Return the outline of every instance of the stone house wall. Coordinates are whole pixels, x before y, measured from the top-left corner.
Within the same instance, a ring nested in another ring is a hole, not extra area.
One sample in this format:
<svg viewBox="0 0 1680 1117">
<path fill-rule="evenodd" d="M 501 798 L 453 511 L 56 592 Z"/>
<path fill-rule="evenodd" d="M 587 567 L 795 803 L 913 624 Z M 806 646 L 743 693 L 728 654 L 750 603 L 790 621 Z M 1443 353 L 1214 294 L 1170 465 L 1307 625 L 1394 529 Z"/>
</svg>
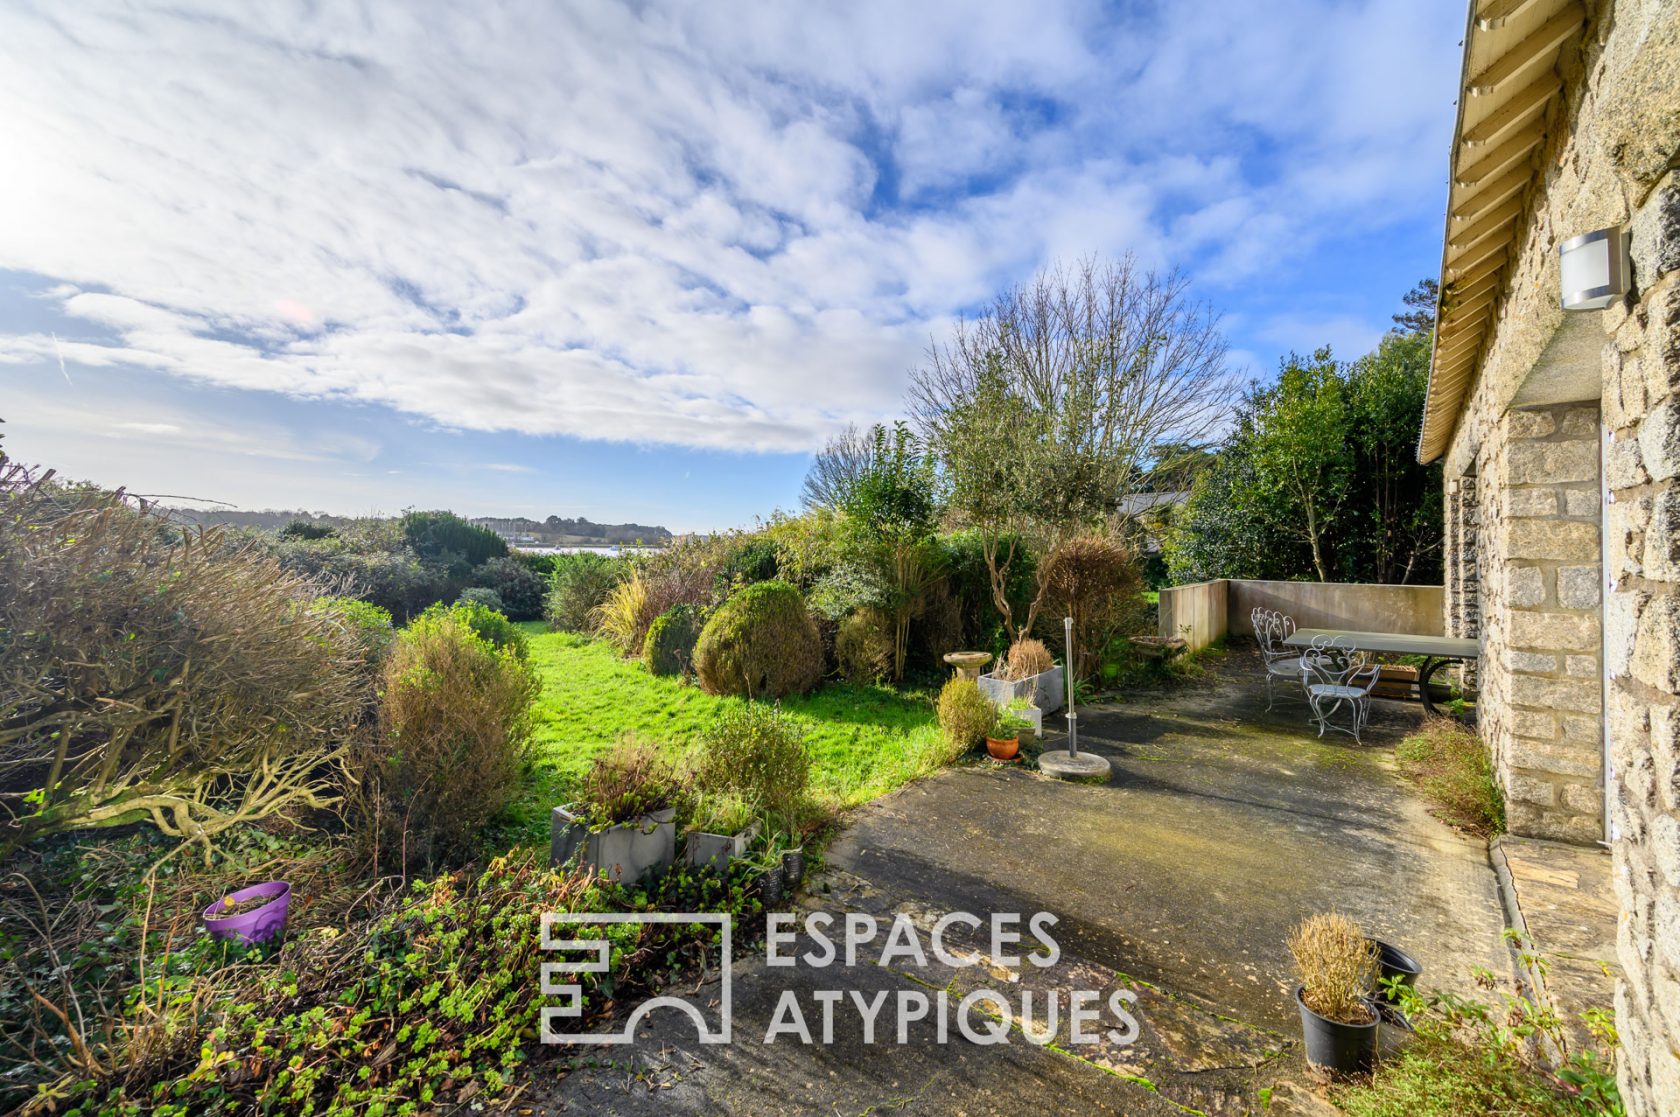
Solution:
<svg viewBox="0 0 1680 1117">
<path fill-rule="evenodd" d="M 1680 1114 L 1680 174 L 1680 0 L 1605 0 L 1595 5 L 1584 37 L 1558 63 L 1569 94 L 1551 109 L 1536 185 L 1526 192 L 1516 255 L 1489 343 L 1445 460 L 1447 484 L 1473 485 L 1475 536 L 1448 523 L 1449 546 L 1475 550 L 1483 655 L 1480 717 L 1510 802 L 1513 829 L 1586 841 L 1599 834 L 1599 755 L 1589 737 L 1607 734 L 1614 775 L 1611 791 L 1612 867 L 1621 907 L 1617 1023 L 1622 1045 L 1618 1072 L 1629 1115 Z M 1616 224 L 1630 227 L 1634 290 L 1627 300 L 1603 312 L 1566 316 L 1559 306 L 1558 244 L 1573 235 Z M 1586 392 L 1524 407 L 1524 381 L 1556 353 L 1552 340 L 1585 327 L 1599 338 L 1586 348 Z M 1448 631 L 1478 623 L 1475 612 L 1448 590 Z"/>
</svg>

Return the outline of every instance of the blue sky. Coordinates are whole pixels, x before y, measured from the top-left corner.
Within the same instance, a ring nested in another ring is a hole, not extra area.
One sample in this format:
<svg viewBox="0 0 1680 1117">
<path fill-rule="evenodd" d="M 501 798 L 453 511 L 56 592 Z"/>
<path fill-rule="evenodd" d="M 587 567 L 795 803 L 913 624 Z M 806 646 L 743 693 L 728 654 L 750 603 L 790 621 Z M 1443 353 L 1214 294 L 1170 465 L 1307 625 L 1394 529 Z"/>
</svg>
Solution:
<svg viewBox="0 0 1680 1117">
<path fill-rule="evenodd" d="M 473 514 L 580 515 L 697 530 L 733 526 L 794 503 L 811 451 L 842 425 L 892 418 L 923 350 L 1000 288 L 1059 258 L 1133 252 L 1145 266 L 1182 269 L 1224 319 L 1236 375 L 1268 376 L 1283 353 L 1329 344 L 1350 357 L 1373 345 L 1414 280 L 1436 272 L 1464 2 L 1432 0 L 1252 4 L 1037 3 L 330 5 L 7 4 L 0 23 L 0 416 L 14 456 L 133 491 L 353 513 L 442 506 Z"/>
</svg>

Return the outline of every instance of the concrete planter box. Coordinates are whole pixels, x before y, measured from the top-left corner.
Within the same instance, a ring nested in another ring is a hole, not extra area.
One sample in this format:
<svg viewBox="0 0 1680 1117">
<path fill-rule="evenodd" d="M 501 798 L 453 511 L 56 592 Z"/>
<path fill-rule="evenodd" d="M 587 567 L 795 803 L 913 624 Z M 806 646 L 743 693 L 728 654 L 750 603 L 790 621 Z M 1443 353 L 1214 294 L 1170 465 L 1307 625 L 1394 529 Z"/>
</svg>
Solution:
<svg viewBox="0 0 1680 1117">
<path fill-rule="evenodd" d="M 759 826 L 756 822 L 744 830 L 732 835 L 717 834 L 703 831 L 692 831 L 686 837 L 684 859 L 685 865 L 726 874 L 732 859 L 743 856 L 759 832 Z"/>
<path fill-rule="evenodd" d="M 1043 733 L 1043 711 L 1035 706 L 1030 706 L 1024 709 L 1013 709 L 1005 711 L 1010 715 L 1031 724 L 1030 736 L 1033 741 L 1041 740 Z M 1030 735 L 1024 730 L 1022 734 L 1023 740 Z"/>
<path fill-rule="evenodd" d="M 675 857 L 674 807 L 653 812 L 634 822 L 614 826 L 592 833 L 588 825 L 574 810 L 572 805 L 554 807 L 551 818 L 551 864 L 561 866 L 576 860 L 580 867 L 597 874 L 604 873 L 612 881 L 636 881 L 649 871 L 663 872 L 673 864 Z"/>
<path fill-rule="evenodd" d="M 1022 680 L 1005 680 L 993 673 L 979 676 L 977 682 L 983 693 L 1001 708 L 1017 698 L 1026 698 L 1045 715 L 1061 710 L 1065 697 L 1064 668 L 1056 666 L 1037 675 Z"/>
</svg>

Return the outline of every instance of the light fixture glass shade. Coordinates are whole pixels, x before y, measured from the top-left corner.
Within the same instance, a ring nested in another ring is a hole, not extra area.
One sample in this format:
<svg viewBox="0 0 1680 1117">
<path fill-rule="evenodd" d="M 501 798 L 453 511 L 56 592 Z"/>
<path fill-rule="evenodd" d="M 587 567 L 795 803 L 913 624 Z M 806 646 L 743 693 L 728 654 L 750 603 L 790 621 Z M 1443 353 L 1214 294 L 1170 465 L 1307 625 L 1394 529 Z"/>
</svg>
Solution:
<svg viewBox="0 0 1680 1117">
<path fill-rule="evenodd" d="M 1598 310 L 1609 306 L 1625 295 L 1629 287 L 1624 231 L 1618 226 L 1587 233 L 1567 240 L 1560 247 L 1560 271 L 1561 305 L 1566 310 Z"/>
</svg>

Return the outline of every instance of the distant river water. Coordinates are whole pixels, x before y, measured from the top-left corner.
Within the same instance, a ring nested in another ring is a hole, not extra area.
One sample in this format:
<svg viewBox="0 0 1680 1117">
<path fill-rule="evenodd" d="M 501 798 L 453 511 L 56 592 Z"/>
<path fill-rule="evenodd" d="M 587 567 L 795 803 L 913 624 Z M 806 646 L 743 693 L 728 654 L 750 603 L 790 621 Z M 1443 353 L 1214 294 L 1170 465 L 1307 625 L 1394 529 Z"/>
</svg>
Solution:
<svg viewBox="0 0 1680 1117">
<path fill-rule="evenodd" d="M 560 554 L 593 553 L 614 557 L 625 555 L 652 553 L 662 549 L 657 547 L 626 545 L 584 545 L 532 546 L 514 545 L 512 549 L 531 554 Z"/>
</svg>

